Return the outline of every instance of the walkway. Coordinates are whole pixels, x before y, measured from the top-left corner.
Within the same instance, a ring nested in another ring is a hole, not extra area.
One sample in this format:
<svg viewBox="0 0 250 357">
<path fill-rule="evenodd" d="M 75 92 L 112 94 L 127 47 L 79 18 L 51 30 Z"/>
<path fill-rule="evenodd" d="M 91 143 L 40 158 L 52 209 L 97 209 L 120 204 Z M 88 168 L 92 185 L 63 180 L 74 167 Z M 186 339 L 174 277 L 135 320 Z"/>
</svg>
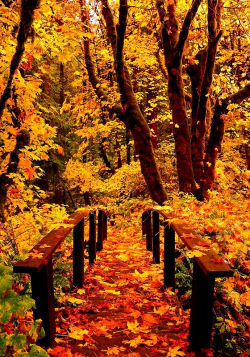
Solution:
<svg viewBox="0 0 250 357">
<path fill-rule="evenodd" d="M 51 356 L 70 357 L 86 356 L 90 357 L 119 356 L 137 357 L 186 356 L 194 356 L 186 351 L 188 346 L 187 337 L 189 314 L 183 311 L 175 295 L 169 290 L 163 292 L 162 285 L 163 278 L 162 266 L 152 264 L 151 254 L 145 250 L 145 241 L 142 241 L 139 220 L 137 224 L 128 224 L 128 228 L 109 227 L 108 240 L 104 242 L 104 250 L 98 253 L 96 263 L 87 269 L 84 289 L 76 290 L 61 298 L 62 306 L 57 309 L 57 333 L 56 344 L 53 349 L 48 350 Z"/>
</svg>

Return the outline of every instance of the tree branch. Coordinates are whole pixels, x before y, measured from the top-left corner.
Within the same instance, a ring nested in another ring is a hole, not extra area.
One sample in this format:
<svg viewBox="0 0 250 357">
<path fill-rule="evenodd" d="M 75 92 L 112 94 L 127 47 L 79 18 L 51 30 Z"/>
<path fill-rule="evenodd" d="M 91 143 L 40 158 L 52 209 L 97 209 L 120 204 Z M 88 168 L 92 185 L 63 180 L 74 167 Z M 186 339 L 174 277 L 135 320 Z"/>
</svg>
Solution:
<svg viewBox="0 0 250 357">
<path fill-rule="evenodd" d="M 182 55 L 185 43 L 187 39 L 190 27 L 191 24 L 197 12 L 202 0 L 194 0 L 188 12 L 187 13 L 183 23 L 182 28 L 180 32 L 179 39 L 177 46 L 178 50 L 180 55 Z"/>
<path fill-rule="evenodd" d="M 110 115 L 116 114 L 120 120 L 124 121 L 123 112 L 122 106 L 116 102 L 114 105 L 107 105 L 111 101 L 102 87 L 101 83 L 96 74 L 95 66 L 91 55 L 90 48 L 90 42 L 88 38 L 84 38 L 83 44 L 84 50 L 84 58 L 89 80 L 97 96 L 101 103 L 102 108 L 108 110 Z M 88 18 L 83 8 L 83 1 L 79 0 L 81 11 L 81 19 L 85 29 L 89 29 L 89 23 Z"/>
<path fill-rule="evenodd" d="M 250 83 L 243 88 L 234 94 L 227 97 L 228 98 L 223 99 L 222 103 L 223 107 L 224 107 L 231 103 L 240 104 L 241 102 L 249 97 L 250 97 Z"/>
<path fill-rule="evenodd" d="M 168 52 L 167 51 L 174 48 L 177 42 L 178 32 L 178 25 L 175 12 L 175 4 L 173 3 L 167 5 L 167 12 L 164 5 L 165 0 L 156 0 L 156 6 L 162 26 L 161 27 L 162 42 L 163 46 L 164 52 Z"/>
<path fill-rule="evenodd" d="M 117 37 L 115 25 L 113 15 L 110 8 L 107 0 L 101 0 L 102 6 L 102 13 L 106 23 L 107 36 L 112 48 L 113 53 L 115 56 L 116 50 L 116 45 Z"/>
<path fill-rule="evenodd" d="M 128 11 L 127 0 L 120 0 L 119 15 L 119 24 L 117 27 L 117 43 L 116 54 L 117 70 L 120 71 L 122 70 L 124 66 L 123 53 L 124 44 L 126 28 L 127 24 L 127 19 Z"/>
<path fill-rule="evenodd" d="M 223 114 L 226 114 L 228 111 L 227 106 L 231 103 L 235 103 L 240 104 L 244 100 L 250 97 L 250 83 L 236 93 L 228 97 L 221 101 L 220 105 L 218 100 L 215 106 L 214 115 L 211 124 L 210 136 L 208 141 L 204 163 L 204 176 L 202 188 L 203 194 L 206 198 L 207 192 L 211 187 L 214 181 L 215 175 L 215 168 L 217 156 L 221 150 L 221 146 L 224 134 L 224 123 Z"/>
</svg>

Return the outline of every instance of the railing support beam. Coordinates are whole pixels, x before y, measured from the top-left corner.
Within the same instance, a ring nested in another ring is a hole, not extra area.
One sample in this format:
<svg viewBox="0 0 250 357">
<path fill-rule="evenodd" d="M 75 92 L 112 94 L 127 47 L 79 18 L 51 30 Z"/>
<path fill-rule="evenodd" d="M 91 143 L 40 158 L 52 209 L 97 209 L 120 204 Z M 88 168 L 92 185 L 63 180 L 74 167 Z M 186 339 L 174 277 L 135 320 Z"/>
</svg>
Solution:
<svg viewBox="0 0 250 357">
<path fill-rule="evenodd" d="M 55 319 L 54 300 L 53 277 L 53 271 L 52 258 L 45 264 L 40 271 L 31 273 L 31 279 L 32 297 L 36 303 L 36 309 L 34 309 L 34 319 L 42 319 L 43 327 L 45 331 L 45 336 L 41 342 L 41 344 L 47 346 L 51 345 L 54 339 L 55 335 Z"/>
<path fill-rule="evenodd" d="M 99 210 L 98 215 L 98 235 L 97 239 L 96 248 L 97 251 L 101 251 L 103 248 L 103 238 L 104 234 L 103 225 L 103 211 L 101 210 Z"/>
<path fill-rule="evenodd" d="M 84 281 L 84 219 L 83 219 L 74 227 L 73 234 L 73 285 L 79 288 L 82 288 Z"/>
<path fill-rule="evenodd" d="M 213 310 L 212 312 L 213 306 L 214 282 L 214 277 L 207 277 L 194 259 L 193 274 L 192 292 L 191 305 L 190 326 L 189 337 L 190 342 L 190 346 L 193 351 L 198 351 L 202 348 L 210 347 L 210 340 L 212 328 Z"/>
<path fill-rule="evenodd" d="M 103 240 L 106 240 L 107 238 L 107 215 L 108 214 L 104 213 L 103 218 Z"/>
<path fill-rule="evenodd" d="M 89 264 L 93 264 L 96 258 L 96 212 L 90 212 L 89 217 Z"/>
<path fill-rule="evenodd" d="M 159 264 L 160 262 L 160 241 L 159 222 L 159 213 L 155 211 L 153 211 L 153 261 L 155 264 Z"/>
<path fill-rule="evenodd" d="M 174 229 L 170 226 L 168 222 L 165 221 L 164 224 L 164 286 L 167 287 L 175 287 L 175 233 Z"/>
</svg>

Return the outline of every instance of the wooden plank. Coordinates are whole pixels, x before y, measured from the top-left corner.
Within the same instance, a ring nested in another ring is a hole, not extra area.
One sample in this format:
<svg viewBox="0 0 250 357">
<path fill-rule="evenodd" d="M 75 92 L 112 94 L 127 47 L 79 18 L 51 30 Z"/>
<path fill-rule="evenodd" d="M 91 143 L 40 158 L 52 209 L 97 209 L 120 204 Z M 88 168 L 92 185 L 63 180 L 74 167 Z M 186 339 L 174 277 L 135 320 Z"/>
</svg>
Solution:
<svg viewBox="0 0 250 357">
<path fill-rule="evenodd" d="M 58 248 L 65 238 L 80 221 L 88 214 L 88 209 L 83 209 L 85 210 L 80 210 L 73 213 L 69 217 L 65 222 L 65 226 L 62 226 L 50 232 L 36 245 L 32 249 L 29 253 L 29 257 L 23 261 L 19 261 L 13 264 L 13 271 L 17 273 L 31 273 L 35 271 L 39 272 L 42 268 L 49 260 L 52 256 L 56 249 Z"/>
<path fill-rule="evenodd" d="M 209 246 L 205 240 L 194 232 L 194 230 L 182 219 L 177 218 L 172 214 L 168 214 L 161 210 L 155 210 L 158 212 L 166 219 L 177 234 L 187 247 L 191 250 L 199 250 L 200 247 L 209 249 L 204 251 L 204 255 L 200 257 L 194 257 L 200 267 L 207 276 L 212 277 L 233 276 L 233 270 L 229 267 L 227 263 L 223 261 L 219 255 L 212 249 Z"/>
</svg>

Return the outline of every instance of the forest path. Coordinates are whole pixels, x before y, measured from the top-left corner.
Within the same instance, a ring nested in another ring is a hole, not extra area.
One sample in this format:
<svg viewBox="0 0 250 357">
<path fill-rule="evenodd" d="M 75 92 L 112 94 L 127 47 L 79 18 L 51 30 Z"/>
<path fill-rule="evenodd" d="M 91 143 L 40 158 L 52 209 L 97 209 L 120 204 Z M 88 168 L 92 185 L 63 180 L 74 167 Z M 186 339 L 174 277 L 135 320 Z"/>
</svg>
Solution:
<svg viewBox="0 0 250 357">
<path fill-rule="evenodd" d="M 187 352 L 188 343 L 187 339 L 189 320 L 189 314 L 183 311 L 174 293 L 169 289 L 163 291 L 163 272 L 162 265 L 152 264 L 152 258 L 151 253 L 146 251 L 145 243 L 142 239 L 139 221 L 135 224 L 130 221 L 124 229 L 124 222 L 121 228 L 115 226 L 108 229 L 108 239 L 104 241 L 104 248 L 102 252 L 98 252 L 96 263 L 86 269 L 84 289 L 74 290 L 64 296 L 64 303 L 57 310 L 56 330 L 57 334 L 56 342 L 53 348 L 48 350 L 51 356 L 86 356 L 90 357 L 117 356 L 142 357 L 179 356 L 193 356 Z"/>
</svg>

